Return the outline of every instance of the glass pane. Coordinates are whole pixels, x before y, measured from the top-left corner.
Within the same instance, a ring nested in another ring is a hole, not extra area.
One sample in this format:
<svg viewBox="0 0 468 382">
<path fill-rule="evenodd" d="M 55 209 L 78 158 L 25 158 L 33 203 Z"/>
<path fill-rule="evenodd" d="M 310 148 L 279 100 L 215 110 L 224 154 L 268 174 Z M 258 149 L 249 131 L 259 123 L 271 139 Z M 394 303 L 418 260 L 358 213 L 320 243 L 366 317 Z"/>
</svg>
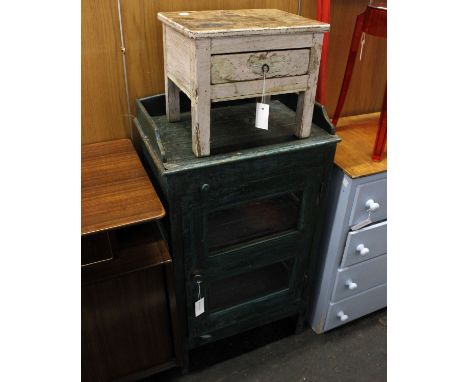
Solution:
<svg viewBox="0 0 468 382">
<path fill-rule="evenodd" d="M 297 229 L 302 192 L 284 194 L 266 199 L 252 201 L 224 209 L 211 212 L 208 216 L 207 233 L 207 238 L 209 252 L 221 250 L 220 249 L 273 234 L 277 234 L 288 230 Z"/>
<path fill-rule="evenodd" d="M 293 258 L 285 261 L 249 272 L 212 282 L 210 286 L 210 300 L 209 305 L 211 311 L 215 311 L 225 309 L 281 290 L 288 289 L 289 279 L 293 264 Z"/>
</svg>

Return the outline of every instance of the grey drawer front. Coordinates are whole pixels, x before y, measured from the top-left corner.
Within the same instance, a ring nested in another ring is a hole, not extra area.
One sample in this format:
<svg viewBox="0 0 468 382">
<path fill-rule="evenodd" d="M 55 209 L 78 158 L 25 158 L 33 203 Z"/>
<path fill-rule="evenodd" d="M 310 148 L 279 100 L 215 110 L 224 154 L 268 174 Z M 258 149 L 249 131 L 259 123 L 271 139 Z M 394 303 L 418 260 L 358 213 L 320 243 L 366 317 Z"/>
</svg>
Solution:
<svg viewBox="0 0 468 382">
<path fill-rule="evenodd" d="M 366 202 L 372 199 L 372 200 L 380 205 L 378 209 L 371 213 L 371 219 L 375 222 L 387 219 L 387 178 L 375 181 L 358 185 L 356 188 L 349 224 L 350 227 L 365 220 L 368 216 L 368 211 L 366 206 Z"/>
<path fill-rule="evenodd" d="M 376 258 L 360 263 L 348 268 L 338 270 L 333 294 L 332 301 L 336 302 L 348 297 L 355 295 L 382 284 L 386 283 L 387 273 L 387 255 L 383 255 Z M 351 290 L 349 285 L 351 285 Z"/>
<path fill-rule="evenodd" d="M 382 308 L 386 307 L 387 303 L 387 295 L 386 284 L 384 284 L 371 289 L 336 303 L 330 304 L 325 326 L 324 331 L 329 330 L 344 324 Z M 338 316 L 339 311 L 348 316 L 346 320 L 342 321 Z"/>
<path fill-rule="evenodd" d="M 366 227 L 358 231 L 348 233 L 348 235 L 344 251 L 341 267 L 344 268 L 368 260 L 386 253 L 387 251 L 387 221 L 383 222 Z"/>
</svg>

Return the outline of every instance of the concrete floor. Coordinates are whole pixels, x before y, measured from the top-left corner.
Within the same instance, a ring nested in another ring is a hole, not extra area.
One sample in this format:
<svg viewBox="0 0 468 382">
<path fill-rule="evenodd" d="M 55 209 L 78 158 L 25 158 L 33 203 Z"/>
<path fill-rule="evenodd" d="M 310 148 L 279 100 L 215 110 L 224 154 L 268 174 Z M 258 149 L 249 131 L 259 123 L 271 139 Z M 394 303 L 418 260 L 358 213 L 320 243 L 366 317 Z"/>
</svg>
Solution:
<svg viewBox="0 0 468 382">
<path fill-rule="evenodd" d="M 309 329 L 298 335 L 294 334 L 294 320 L 287 319 L 196 349 L 190 353 L 191 366 L 189 375 L 182 376 L 178 369 L 170 370 L 142 380 L 146 382 L 262 382 L 310 381 L 317 382 L 377 382 L 386 381 L 386 310 L 384 309 L 319 336 Z"/>
</svg>

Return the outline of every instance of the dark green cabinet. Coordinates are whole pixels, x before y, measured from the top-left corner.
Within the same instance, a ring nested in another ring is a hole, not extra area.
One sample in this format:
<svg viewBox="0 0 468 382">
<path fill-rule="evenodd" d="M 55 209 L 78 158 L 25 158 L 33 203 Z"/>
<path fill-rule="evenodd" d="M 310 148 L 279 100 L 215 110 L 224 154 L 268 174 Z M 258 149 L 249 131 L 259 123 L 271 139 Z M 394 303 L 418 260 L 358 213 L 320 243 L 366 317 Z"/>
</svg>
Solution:
<svg viewBox="0 0 468 382">
<path fill-rule="evenodd" d="M 168 123 L 164 115 L 164 96 L 155 96 L 137 101 L 137 116 L 133 133 L 134 142 L 161 197 L 168 212 L 165 225 L 174 263 L 178 309 L 184 319 L 180 322 L 186 341 L 187 349 L 289 316 L 297 315 L 299 326 L 304 321 L 317 259 L 316 248 L 321 227 L 327 183 L 338 139 L 322 108 L 317 104 L 311 138 L 299 140 L 293 136 L 294 112 L 285 105 L 294 103 L 294 95 L 288 95 L 272 102 L 270 108 L 270 128 L 267 132 L 252 128 L 256 104 L 239 101 L 212 108 L 212 156 L 202 158 L 194 157 L 191 150 L 190 113 L 182 113 L 181 122 Z M 204 297 L 204 313 L 195 317 L 195 302 Z M 182 99 L 182 111 L 189 109 Z"/>
</svg>

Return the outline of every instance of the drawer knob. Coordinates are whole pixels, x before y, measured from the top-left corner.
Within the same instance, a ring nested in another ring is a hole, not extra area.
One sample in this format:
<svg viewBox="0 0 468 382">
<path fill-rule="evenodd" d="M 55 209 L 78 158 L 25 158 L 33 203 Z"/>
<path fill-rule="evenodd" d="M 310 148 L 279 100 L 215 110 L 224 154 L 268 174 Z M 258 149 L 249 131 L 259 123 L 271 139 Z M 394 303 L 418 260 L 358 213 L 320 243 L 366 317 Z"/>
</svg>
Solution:
<svg viewBox="0 0 468 382">
<path fill-rule="evenodd" d="M 343 313 L 345 312 L 341 311 L 337 313 L 337 317 L 341 320 L 340 321 L 344 322 L 345 321 L 349 318 L 348 315 L 347 315 Z"/>
<path fill-rule="evenodd" d="M 375 202 L 374 201 L 373 199 L 369 199 L 366 203 L 365 205 L 368 210 L 369 211 L 373 212 L 377 210 L 380 206 L 379 203 Z"/>
<path fill-rule="evenodd" d="M 207 192 L 208 192 L 210 187 L 209 184 L 203 184 L 201 188 L 202 191 L 206 193 Z"/>
<path fill-rule="evenodd" d="M 346 283 L 347 286 L 349 290 L 353 290 L 357 288 L 358 284 L 352 281 L 353 280 L 348 280 Z"/>
<path fill-rule="evenodd" d="M 369 248 L 365 247 L 364 244 L 360 244 L 356 247 L 356 251 L 359 252 L 360 255 L 363 256 L 367 255 L 370 251 Z"/>
</svg>

